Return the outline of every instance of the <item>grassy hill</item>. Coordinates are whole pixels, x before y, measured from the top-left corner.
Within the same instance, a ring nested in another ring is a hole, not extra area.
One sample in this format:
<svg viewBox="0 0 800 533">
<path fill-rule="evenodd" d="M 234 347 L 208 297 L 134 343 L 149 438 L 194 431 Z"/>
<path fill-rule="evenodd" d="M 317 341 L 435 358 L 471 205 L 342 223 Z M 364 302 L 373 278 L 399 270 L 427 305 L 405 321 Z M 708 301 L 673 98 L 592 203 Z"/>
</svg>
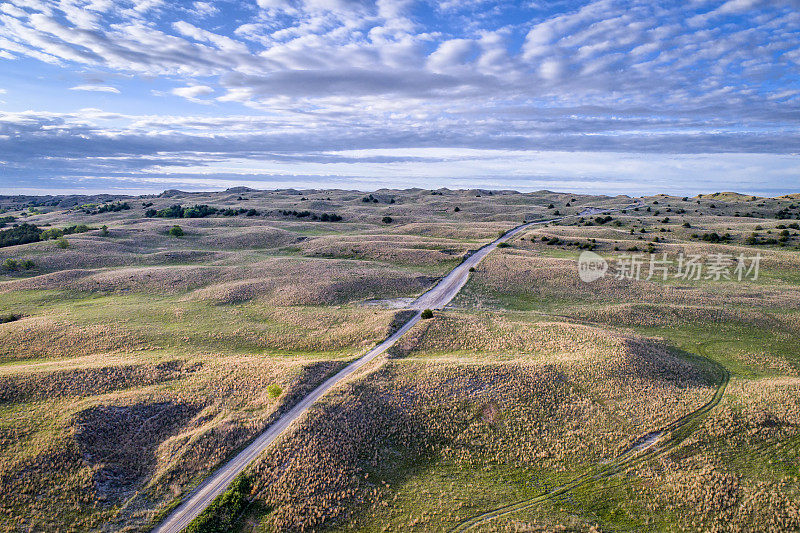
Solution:
<svg viewBox="0 0 800 533">
<path fill-rule="evenodd" d="M 798 198 L 762 198 L 722 193 L 688 199 L 663 195 L 639 199 L 640 206 L 607 215 L 587 214 L 528 229 L 494 252 L 478 268 L 451 307 L 416 325 L 389 353 L 328 396 L 247 471 L 252 487 L 237 526 L 241 531 L 301 530 L 424 531 L 474 526 L 475 530 L 785 530 L 800 528 L 797 454 L 800 449 L 800 239 Z M 631 204 L 631 198 L 483 190 L 261 191 L 239 188 L 217 193 L 168 192 L 148 197 L 0 197 L 0 232 L 28 223 L 34 241 L 0 247 L 0 528 L 7 530 L 144 530 L 209 473 L 330 374 L 377 343 L 402 323 L 402 299 L 421 294 L 471 252 L 519 223 Z M 646 277 L 650 253 L 675 260 L 691 256 L 760 257 L 758 279 Z M 608 259 L 610 274 L 590 284 L 579 280 L 576 259 L 588 249 Z M 641 279 L 613 275 L 621 256 L 645 254 Z"/>
</svg>

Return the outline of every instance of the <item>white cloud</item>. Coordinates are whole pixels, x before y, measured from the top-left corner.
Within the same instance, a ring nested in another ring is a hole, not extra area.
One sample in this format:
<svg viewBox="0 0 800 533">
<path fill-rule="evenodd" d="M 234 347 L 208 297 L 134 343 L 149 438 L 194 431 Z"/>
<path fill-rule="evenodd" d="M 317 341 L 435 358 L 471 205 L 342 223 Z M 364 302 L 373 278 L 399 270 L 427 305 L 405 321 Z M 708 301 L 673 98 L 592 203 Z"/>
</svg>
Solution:
<svg viewBox="0 0 800 533">
<path fill-rule="evenodd" d="M 193 3 L 193 12 L 196 16 L 203 17 L 208 17 L 216 15 L 220 12 L 219 8 L 214 5 L 210 2 L 201 1 L 197 1 Z"/>
<path fill-rule="evenodd" d="M 157 0 L 60 0 L 56 2 L 20 1 L 0 6 L 0 58 L 31 57 L 71 73 L 102 72 L 102 80 L 119 76 L 144 88 L 135 94 L 171 94 L 195 103 L 215 105 L 222 117 L 137 117 L 106 119 L 99 115 L 38 117 L 30 123 L 19 123 L 25 142 L 46 153 L 51 131 L 95 141 L 89 149 L 83 140 L 76 147 L 124 155 L 133 146 L 147 156 L 166 146 L 175 152 L 198 150 L 226 157 L 244 152 L 306 150 L 309 158 L 323 159 L 319 152 L 343 146 L 424 148 L 447 145 L 456 149 L 509 147 L 528 150 L 681 153 L 749 151 L 767 153 L 795 150 L 800 128 L 797 110 L 800 95 L 796 72 L 800 59 L 800 15 L 793 2 L 755 2 L 751 0 L 661 3 L 642 0 L 599 0 L 554 3 L 534 13 L 524 4 L 476 0 L 436 5 L 433 25 L 425 26 L 430 16 L 414 16 L 423 0 L 264 0 L 233 10 L 228 21 L 215 16 L 225 4 L 212 0 L 176 4 Z M 86 77 L 85 85 L 72 88 L 77 91 L 119 91 Z M 244 104 L 254 116 L 240 117 Z"/>
<path fill-rule="evenodd" d="M 447 71 L 453 67 L 461 66 L 470 59 L 477 47 L 475 41 L 464 39 L 451 39 L 440 44 L 437 50 L 430 55 L 428 59 L 428 67 L 437 72 Z"/>
<path fill-rule="evenodd" d="M 209 101 L 198 98 L 198 97 L 212 94 L 215 90 L 209 86 L 201 85 L 192 85 L 173 89 L 171 93 L 196 103 L 208 104 L 212 102 Z"/>
<path fill-rule="evenodd" d="M 80 86 L 71 87 L 70 90 L 77 91 L 103 92 L 114 93 L 118 94 L 121 92 L 116 88 L 111 86 L 91 85 L 78 85 Z"/>
</svg>

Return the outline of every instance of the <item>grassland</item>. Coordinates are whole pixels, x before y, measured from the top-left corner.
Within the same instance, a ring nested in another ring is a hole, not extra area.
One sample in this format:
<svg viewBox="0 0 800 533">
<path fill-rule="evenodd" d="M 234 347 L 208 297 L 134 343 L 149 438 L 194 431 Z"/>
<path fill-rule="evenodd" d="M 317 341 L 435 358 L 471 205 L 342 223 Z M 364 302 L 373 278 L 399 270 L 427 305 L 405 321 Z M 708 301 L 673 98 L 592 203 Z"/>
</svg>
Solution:
<svg viewBox="0 0 800 533">
<path fill-rule="evenodd" d="M 480 522 L 477 530 L 773 531 L 800 529 L 797 458 L 800 447 L 800 231 L 792 227 L 800 214 L 798 198 L 765 199 L 726 193 L 693 198 L 651 197 L 623 212 L 570 218 L 526 231 L 485 259 L 451 307 L 418 324 L 382 359 L 325 398 L 246 473 L 253 486 L 236 528 L 241 531 L 305 530 L 406 531 L 448 530 L 512 504 L 514 511 Z M 591 206 L 624 207 L 631 198 L 494 191 L 255 191 L 236 189 L 221 193 L 168 193 L 144 198 L 0 198 L 1 215 L 45 229 L 88 228 L 53 239 L 0 248 L 0 263 L 17 266 L 0 269 L 0 316 L 15 317 L 0 325 L 0 528 L 7 530 L 145 530 L 206 475 L 328 375 L 384 338 L 401 320 L 388 301 L 419 295 L 473 250 L 520 222 L 578 213 Z M 604 279 L 585 284 L 576 273 L 576 257 L 587 247 L 608 258 L 633 253 L 762 255 L 758 280 Z M 196 218 L 148 216 L 174 207 L 213 206 L 220 213 Z M 663 430 L 652 442 L 641 437 Z M 168 234 L 178 224 L 184 236 Z"/>
</svg>

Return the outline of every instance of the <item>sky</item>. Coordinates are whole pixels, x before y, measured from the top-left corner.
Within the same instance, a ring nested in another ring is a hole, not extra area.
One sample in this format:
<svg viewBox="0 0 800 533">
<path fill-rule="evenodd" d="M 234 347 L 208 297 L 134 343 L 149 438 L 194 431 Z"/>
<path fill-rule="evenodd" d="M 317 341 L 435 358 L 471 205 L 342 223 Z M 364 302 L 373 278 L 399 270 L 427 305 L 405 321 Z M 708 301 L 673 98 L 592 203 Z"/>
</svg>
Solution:
<svg viewBox="0 0 800 533">
<path fill-rule="evenodd" d="M 695 194 L 729 190 L 771 196 L 800 191 L 800 0 L 569 1 L 415 0 L 223 0 L 192 1 L 140 0 L 0 0 L 0 194 L 55 194 L 108 192 L 142 194 L 170 189 L 217 190 L 240 185 L 264 189 L 291 187 L 373 190 L 384 187 L 539 189 L 612 194 Z"/>
</svg>

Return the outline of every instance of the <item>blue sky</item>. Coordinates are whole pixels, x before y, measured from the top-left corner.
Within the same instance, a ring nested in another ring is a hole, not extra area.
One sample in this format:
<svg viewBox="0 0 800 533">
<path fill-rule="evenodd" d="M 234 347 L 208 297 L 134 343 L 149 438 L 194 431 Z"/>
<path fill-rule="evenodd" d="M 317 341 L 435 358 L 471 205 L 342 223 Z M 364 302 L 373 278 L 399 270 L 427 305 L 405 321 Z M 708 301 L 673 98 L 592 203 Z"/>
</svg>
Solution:
<svg viewBox="0 0 800 533">
<path fill-rule="evenodd" d="M 497 2 L 481 0 L 265 0 L 170 2 L 163 0 L 12 0 L 0 3 L 0 193 L 155 192 L 170 188 L 209 190 L 241 185 L 263 188 L 298 187 L 374 189 L 382 187 L 485 187 L 641 194 L 664 192 L 682 194 L 731 190 L 772 196 L 800 190 L 800 0 L 750 0 Z"/>
</svg>

